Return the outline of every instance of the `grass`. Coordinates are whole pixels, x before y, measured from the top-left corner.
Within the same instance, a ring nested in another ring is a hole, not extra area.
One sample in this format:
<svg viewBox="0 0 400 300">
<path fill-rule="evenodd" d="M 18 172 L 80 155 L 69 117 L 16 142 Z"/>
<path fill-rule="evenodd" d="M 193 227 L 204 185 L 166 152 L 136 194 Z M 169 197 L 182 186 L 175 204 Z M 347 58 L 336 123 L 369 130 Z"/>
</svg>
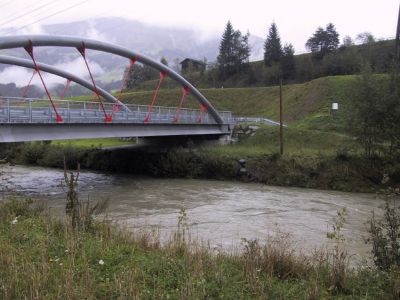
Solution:
<svg viewBox="0 0 400 300">
<path fill-rule="evenodd" d="M 216 252 L 190 239 L 183 229 L 187 227 L 187 217 L 184 211 L 181 212 L 176 232 L 171 234 L 170 242 L 161 245 L 155 232 L 128 232 L 103 222 L 96 222 L 86 231 L 73 230 L 67 221 L 52 219 L 42 207 L 33 204 L 29 201 L 11 201 L 0 203 L 0 299 L 319 299 L 323 298 L 336 299 L 388 299 L 398 287 L 399 274 L 380 272 L 373 268 L 356 270 L 345 267 L 341 288 L 334 288 L 335 271 L 330 251 L 320 251 L 312 256 L 297 253 L 284 234 L 271 239 L 264 246 L 256 240 L 244 240 L 242 250 L 236 253 Z"/>
<path fill-rule="evenodd" d="M 331 102 L 339 102 L 340 109 L 344 111 L 347 104 L 351 99 L 351 90 L 357 76 L 338 76 L 321 78 L 302 84 L 291 84 L 283 86 L 284 106 L 284 118 L 287 122 L 292 124 L 311 117 L 317 114 L 321 114 L 325 116 L 330 116 Z M 235 115 L 244 116 L 265 116 L 277 120 L 279 115 L 279 86 L 273 87 L 226 88 L 200 89 L 200 91 L 206 96 L 217 109 L 222 110 L 231 110 Z M 181 92 L 179 89 L 161 89 L 159 96 L 158 104 L 166 106 L 176 106 L 180 98 Z M 127 103 L 148 104 L 152 95 L 152 91 L 138 91 L 124 94 L 122 100 Z M 187 106 L 197 107 L 197 103 L 192 97 L 188 97 Z"/>
<path fill-rule="evenodd" d="M 104 148 L 111 147 L 126 146 L 135 144 L 137 142 L 134 140 L 122 140 L 118 138 L 99 138 L 95 139 L 88 139 L 58 140 L 52 141 L 51 145 L 65 146 L 69 146 L 79 148 Z"/>
<path fill-rule="evenodd" d="M 357 75 L 323 77 L 301 84 L 288 84 L 283 87 L 283 112 L 284 121 L 292 127 L 324 131 L 346 132 L 345 123 L 352 99 L 353 90 L 356 83 Z M 245 116 L 252 117 L 263 116 L 275 120 L 279 120 L 279 86 L 267 87 L 225 88 L 199 89 L 218 110 L 230 110 L 237 116 Z M 177 88 L 165 88 L 160 91 L 155 105 L 177 107 L 181 98 L 181 90 Z M 121 96 L 122 103 L 148 105 L 152 99 L 153 91 L 127 91 Z M 198 108 L 199 104 L 190 94 L 186 100 L 184 107 L 193 108 Z M 333 101 L 339 103 L 339 110 L 336 118 L 331 118 L 331 106 Z M 92 100 L 91 96 L 75 97 L 75 100 Z M 385 75 L 375 75 L 377 81 L 386 79 Z"/>
<path fill-rule="evenodd" d="M 351 98 L 351 89 L 356 77 L 353 74 L 348 76 L 338 76 L 321 78 L 302 84 L 288 84 L 283 87 L 284 103 L 284 118 L 290 123 L 298 121 L 316 113 L 323 113 L 329 115 L 331 102 L 336 101 L 340 104 L 347 103 Z M 225 88 L 199 89 L 211 102 L 218 110 L 231 110 L 234 114 L 242 116 L 266 116 L 277 120 L 279 113 L 279 86 L 272 87 Z M 151 88 L 149 91 L 128 91 L 123 94 L 121 100 L 125 103 L 148 105 L 152 98 L 153 92 Z M 157 102 L 157 105 L 166 106 L 177 106 L 181 98 L 181 90 L 176 88 L 168 89 L 160 89 Z M 190 95 L 185 104 L 188 107 L 198 107 L 198 102 Z M 83 96 L 74 98 L 76 100 L 91 100 L 92 96 Z"/>
<path fill-rule="evenodd" d="M 343 151 L 357 153 L 361 151 L 358 143 L 352 138 L 343 134 L 328 132 L 324 132 L 313 130 L 300 129 L 288 127 L 284 129 L 284 153 L 289 156 L 302 156 L 307 157 L 330 156 L 335 156 L 338 152 Z M 241 136 L 237 144 L 229 145 L 221 145 L 208 147 L 204 150 L 210 151 L 217 154 L 236 157 L 245 156 L 252 156 L 279 153 L 279 126 L 257 125 L 259 128 L 253 136 Z M 242 125 L 242 129 L 246 130 L 246 125 Z"/>
</svg>

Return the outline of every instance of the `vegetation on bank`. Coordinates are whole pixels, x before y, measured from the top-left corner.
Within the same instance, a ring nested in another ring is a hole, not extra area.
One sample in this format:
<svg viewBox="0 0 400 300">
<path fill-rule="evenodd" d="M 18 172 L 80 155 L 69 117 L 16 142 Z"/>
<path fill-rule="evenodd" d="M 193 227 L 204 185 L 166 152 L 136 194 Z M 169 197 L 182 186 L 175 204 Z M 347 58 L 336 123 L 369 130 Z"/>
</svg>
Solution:
<svg viewBox="0 0 400 300">
<path fill-rule="evenodd" d="M 362 147 L 352 138 L 339 134 L 289 128 L 285 129 L 285 156 L 278 155 L 279 143 L 279 132 L 277 127 L 261 126 L 253 134 L 242 136 L 237 144 L 229 145 L 213 145 L 191 148 L 174 148 L 163 151 L 148 151 L 148 149 L 108 149 L 75 147 L 70 144 L 64 145 L 56 145 L 37 142 L 22 144 L 10 149 L 8 153 L 3 152 L 2 157 L 6 156 L 15 163 L 27 164 L 63 168 L 63 157 L 66 157 L 67 165 L 72 168 L 79 162 L 83 168 L 107 172 L 125 173 L 161 177 L 223 179 L 266 183 L 271 185 L 290 186 L 351 191 L 372 192 L 386 185 L 391 186 L 400 183 L 400 161 L 394 157 L 377 156 L 373 158 L 362 157 Z M 240 172 L 239 159 L 246 159 L 246 172 Z M 386 175 L 387 180 L 383 186 L 382 181 Z"/>
<path fill-rule="evenodd" d="M 242 250 L 234 254 L 213 250 L 196 241 L 190 240 L 190 230 L 186 213 L 182 211 L 179 218 L 176 232 L 172 233 L 169 242 L 161 244 L 156 232 L 127 232 L 107 223 L 95 221 L 83 229 L 73 229 L 68 219 L 63 220 L 51 218 L 43 207 L 30 201 L 17 201 L 0 202 L 0 298 L 5 299 L 159 299 L 270 299 L 318 299 L 322 298 L 339 299 L 382 299 L 397 298 L 399 291 L 399 272 L 394 269 L 380 271 L 374 267 L 351 269 L 347 263 L 348 256 L 341 246 L 341 219 L 337 220 L 329 236 L 335 246 L 306 255 L 295 251 L 288 238 L 281 234 L 270 238 L 263 244 L 256 240 L 243 240 Z"/>
<path fill-rule="evenodd" d="M 52 141 L 51 143 L 52 145 L 63 146 L 69 146 L 79 148 L 105 148 L 114 147 L 127 146 L 132 145 L 136 143 L 136 139 L 131 139 L 124 140 L 117 138 L 99 138 L 97 139 L 86 139 L 64 140 L 60 140 Z"/>
</svg>

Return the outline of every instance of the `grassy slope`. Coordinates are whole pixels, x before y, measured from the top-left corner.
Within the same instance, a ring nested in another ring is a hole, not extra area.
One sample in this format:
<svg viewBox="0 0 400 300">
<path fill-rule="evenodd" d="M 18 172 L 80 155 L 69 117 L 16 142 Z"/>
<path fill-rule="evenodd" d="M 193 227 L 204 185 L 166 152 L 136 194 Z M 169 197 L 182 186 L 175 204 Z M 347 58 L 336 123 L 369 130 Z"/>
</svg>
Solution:
<svg viewBox="0 0 400 300">
<path fill-rule="evenodd" d="M 327 131 L 344 131 L 344 115 L 350 101 L 353 87 L 356 81 L 356 76 L 338 76 L 321 78 L 302 84 L 285 85 L 283 89 L 284 105 L 284 118 L 286 123 L 305 129 L 313 129 Z M 218 110 L 231 110 L 236 116 L 264 116 L 278 121 L 279 115 L 279 87 L 262 87 L 240 88 L 206 89 L 200 90 L 212 103 Z M 178 89 L 166 89 L 160 91 L 157 104 L 165 106 L 177 106 L 181 93 Z M 122 100 L 127 103 L 148 104 L 152 96 L 152 92 L 144 91 L 124 93 Z M 339 117 L 334 120 L 330 115 L 331 102 L 339 102 Z M 197 102 L 190 96 L 185 105 L 189 107 L 198 107 Z"/>
<path fill-rule="evenodd" d="M 296 124 L 304 128 L 320 129 L 320 127 L 323 123 L 323 129 L 333 129 L 338 126 L 340 127 L 341 119 L 332 122 L 329 115 L 332 101 L 339 102 L 341 112 L 345 111 L 347 105 L 351 99 L 351 92 L 356 76 L 338 76 L 321 78 L 302 84 L 285 85 L 283 89 L 284 103 L 284 117 L 286 121 L 291 124 Z M 208 89 L 202 89 L 201 91 L 212 103 L 218 110 L 231 110 L 235 115 L 242 116 L 263 116 L 277 120 L 279 115 L 279 87 L 270 87 L 232 88 Z M 181 97 L 181 91 L 178 89 L 161 89 L 157 101 L 157 105 L 168 106 L 177 106 Z M 148 105 L 152 97 L 152 91 L 125 92 L 122 97 L 122 102 Z M 188 98 L 184 106 L 189 107 L 198 108 L 198 103 L 191 97 Z M 79 99 L 87 99 L 91 98 L 80 97 Z"/>
<path fill-rule="evenodd" d="M 360 145 L 352 138 L 339 133 L 329 132 L 322 132 L 314 130 L 310 130 L 294 128 L 284 128 L 284 154 L 291 156 L 306 156 L 311 157 L 336 155 L 341 151 L 356 153 L 360 151 Z M 209 151 L 236 158 L 267 154 L 279 153 L 279 128 L 265 125 L 257 125 L 261 128 L 256 131 L 254 136 L 241 138 L 238 144 L 230 145 L 219 145 L 205 148 Z"/>
</svg>

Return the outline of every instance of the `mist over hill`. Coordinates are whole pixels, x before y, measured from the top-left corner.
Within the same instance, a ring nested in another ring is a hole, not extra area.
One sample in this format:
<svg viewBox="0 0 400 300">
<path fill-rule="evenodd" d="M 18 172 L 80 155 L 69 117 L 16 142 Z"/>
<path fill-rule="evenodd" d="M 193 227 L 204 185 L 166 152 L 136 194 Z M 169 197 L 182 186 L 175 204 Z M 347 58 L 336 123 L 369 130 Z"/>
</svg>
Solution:
<svg viewBox="0 0 400 300">
<path fill-rule="evenodd" d="M 181 60 L 187 57 L 202 60 L 206 59 L 208 63 L 216 62 L 220 40 L 220 36 L 216 35 L 207 37 L 193 29 L 163 27 L 142 23 L 137 21 L 114 17 L 107 17 L 69 23 L 54 24 L 42 26 L 39 33 L 43 34 L 76 36 L 90 38 L 117 44 L 128 48 L 157 60 L 165 56 L 171 68 L 177 69 Z M 87 72 L 80 56 L 75 49 L 43 47 L 34 49 L 38 61 L 53 65 L 87 78 Z M 127 59 L 104 53 L 88 50 L 88 57 L 96 78 L 104 83 L 120 80 L 123 71 L 128 63 Z M 29 78 L 30 70 L 24 71 L 19 70 L 15 67 L 0 65 L 0 83 L 4 84 L 13 82 L 18 86 L 26 85 Z M 250 36 L 249 40 L 252 51 L 251 60 L 260 59 L 263 54 L 263 40 L 256 36 Z M 26 54 L 22 49 L 2 50 L 0 54 L 5 54 L 27 58 Z M 51 85 L 61 84 L 65 80 L 52 76 L 47 76 Z M 9 30 L 4 28 L 3 34 Z"/>
</svg>

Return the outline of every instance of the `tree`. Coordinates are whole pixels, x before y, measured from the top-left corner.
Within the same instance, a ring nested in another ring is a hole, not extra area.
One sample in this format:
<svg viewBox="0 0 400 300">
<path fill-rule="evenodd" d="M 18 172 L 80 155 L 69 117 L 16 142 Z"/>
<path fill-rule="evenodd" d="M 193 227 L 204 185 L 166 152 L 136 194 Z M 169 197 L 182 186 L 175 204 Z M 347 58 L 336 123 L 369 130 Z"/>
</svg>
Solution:
<svg viewBox="0 0 400 300">
<path fill-rule="evenodd" d="M 275 62 L 280 62 L 281 57 L 283 53 L 280 38 L 276 24 L 274 21 L 269 29 L 269 31 L 264 46 L 264 62 L 266 66 L 271 66 Z"/>
<path fill-rule="evenodd" d="M 136 87 L 141 83 L 145 81 L 150 80 L 158 79 L 159 75 L 159 72 L 155 69 L 147 65 L 135 64 L 131 70 L 130 75 L 129 73 L 126 85 L 128 89 L 130 89 Z M 124 71 L 127 72 L 128 68 Z"/>
<path fill-rule="evenodd" d="M 327 54 L 337 49 L 339 44 L 339 35 L 336 30 L 334 25 L 331 23 L 327 24 L 325 31 L 322 27 L 319 27 L 313 35 L 313 36 L 308 39 L 306 46 L 310 51 L 314 53 L 318 53 L 319 58 L 323 57 Z"/>
<path fill-rule="evenodd" d="M 219 74 L 221 79 L 225 79 L 243 69 L 244 66 L 248 64 L 248 60 L 250 55 L 250 49 L 248 44 L 248 40 L 249 34 L 243 36 L 239 30 L 234 30 L 232 25 L 229 20 L 224 31 L 222 38 L 219 49 L 219 54 L 217 60 L 219 68 Z"/>
<path fill-rule="evenodd" d="M 343 47 L 349 47 L 354 45 L 354 43 L 353 39 L 349 36 L 348 35 L 344 37 L 343 40 Z"/>
<path fill-rule="evenodd" d="M 160 61 L 163 65 L 168 66 L 168 62 L 164 56 L 162 56 L 160 60 Z"/>
<path fill-rule="evenodd" d="M 283 49 L 282 51 L 282 55 L 280 61 L 282 76 L 285 79 L 293 78 L 295 75 L 295 66 L 294 51 L 295 53 L 294 47 L 290 44 L 286 44 Z"/>
<path fill-rule="evenodd" d="M 352 105 L 349 116 L 350 128 L 351 130 L 363 145 L 366 156 L 372 156 L 376 154 L 379 147 L 384 141 L 384 137 L 382 123 L 385 119 L 384 104 L 383 82 L 378 82 L 372 73 L 371 66 L 367 64 L 363 68 L 360 76 L 357 80 L 352 101 Z"/>
<path fill-rule="evenodd" d="M 364 33 L 359 33 L 356 38 L 356 40 L 360 42 L 362 44 L 370 44 L 375 42 L 375 37 L 369 32 L 362 32 Z"/>
</svg>

